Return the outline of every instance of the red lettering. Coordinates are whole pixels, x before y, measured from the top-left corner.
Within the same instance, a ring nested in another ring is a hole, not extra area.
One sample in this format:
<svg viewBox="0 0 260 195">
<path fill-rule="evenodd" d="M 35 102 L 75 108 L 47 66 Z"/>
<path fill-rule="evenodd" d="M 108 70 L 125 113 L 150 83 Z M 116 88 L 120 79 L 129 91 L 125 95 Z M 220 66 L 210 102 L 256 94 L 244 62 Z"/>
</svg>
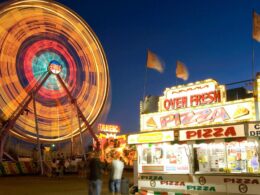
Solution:
<svg viewBox="0 0 260 195">
<path fill-rule="evenodd" d="M 185 186 L 185 183 L 184 182 L 180 182 L 179 185 L 181 186 Z"/>
<path fill-rule="evenodd" d="M 209 104 L 217 102 L 220 102 L 221 100 L 221 94 L 219 90 L 217 91 L 213 91 L 205 93 L 199 94 L 197 94 L 190 96 L 190 105 L 193 106 L 197 106 L 202 105 Z"/>
<path fill-rule="evenodd" d="M 236 136 L 236 132 L 234 127 L 232 126 L 230 127 L 228 127 L 225 132 L 225 136 L 228 136 L 226 137 L 231 136 Z"/>
<path fill-rule="evenodd" d="M 166 110 L 175 109 L 184 108 L 188 107 L 188 100 L 189 102 L 191 107 L 194 106 L 204 105 L 213 103 L 220 102 L 221 100 L 221 93 L 218 89 L 217 91 L 212 91 L 200 94 L 195 94 L 188 96 L 174 98 L 170 99 L 166 99 L 164 100 L 163 105 Z M 189 101 L 188 99 L 189 97 Z"/>
<path fill-rule="evenodd" d="M 198 138 L 201 138 L 202 136 L 202 130 L 197 130 L 197 134 Z"/>
<path fill-rule="evenodd" d="M 190 106 L 196 106 L 198 105 L 198 96 L 197 95 L 193 95 L 191 96 L 190 97 Z M 195 102 L 195 105 L 194 104 Z"/>
<path fill-rule="evenodd" d="M 196 136 L 197 135 L 196 131 L 186 131 L 186 135 L 187 139 L 191 139 L 191 138 Z"/>
<path fill-rule="evenodd" d="M 183 97 L 182 100 L 183 107 L 186 108 L 187 106 L 187 97 Z"/>
<path fill-rule="evenodd" d="M 236 183 L 242 183 L 242 179 L 238 179 L 237 178 Z"/>
<path fill-rule="evenodd" d="M 259 184 L 259 181 L 257 179 L 253 179 L 252 182 L 252 184 Z"/>
<path fill-rule="evenodd" d="M 229 178 L 224 178 L 224 183 L 227 183 L 231 181 L 231 179 Z"/>
<path fill-rule="evenodd" d="M 166 99 L 164 100 L 163 105 L 166 110 L 182 108 L 186 108 L 187 106 L 187 97 L 178 97 L 180 98 Z"/>
<path fill-rule="evenodd" d="M 180 98 L 176 98 L 175 101 L 175 106 L 176 104 L 175 108 L 182 108 L 182 99 Z"/>
<path fill-rule="evenodd" d="M 170 100 L 166 99 L 164 101 L 164 108 L 167 110 L 169 110 L 171 105 Z"/>
<path fill-rule="evenodd" d="M 215 94 L 214 96 L 215 92 L 209 92 L 207 95 L 207 100 L 208 98 L 207 104 L 210 104 L 214 102 L 214 100 Z"/>
<path fill-rule="evenodd" d="M 186 138 L 189 139 L 196 137 L 196 138 L 201 139 L 199 138 L 204 138 L 219 137 L 232 137 L 236 136 L 236 132 L 234 127 L 232 126 L 228 127 L 224 128 L 226 129 L 220 127 L 216 128 L 209 128 L 194 130 L 186 131 Z"/>
<path fill-rule="evenodd" d="M 250 179 L 245 179 L 244 183 L 246 184 L 250 184 Z"/>
<path fill-rule="evenodd" d="M 214 93 L 214 102 L 221 102 L 221 95 L 220 90 L 216 91 Z"/>
<path fill-rule="evenodd" d="M 222 128 L 214 128 L 214 132 L 215 130 L 214 135 L 215 137 L 219 137 L 223 136 L 223 133 L 224 129 Z"/>
<path fill-rule="evenodd" d="M 212 129 L 204 129 L 203 132 L 204 130 L 203 137 L 206 138 L 212 137 Z"/>
</svg>

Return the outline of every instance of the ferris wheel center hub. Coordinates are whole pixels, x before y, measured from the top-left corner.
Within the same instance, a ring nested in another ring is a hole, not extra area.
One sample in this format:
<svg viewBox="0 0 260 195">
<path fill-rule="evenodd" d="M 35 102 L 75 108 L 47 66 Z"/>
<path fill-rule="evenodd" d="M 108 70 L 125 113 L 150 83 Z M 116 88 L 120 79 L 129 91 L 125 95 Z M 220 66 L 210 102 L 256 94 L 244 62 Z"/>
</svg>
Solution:
<svg viewBox="0 0 260 195">
<path fill-rule="evenodd" d="M 52 60 L 49 64 L 48 69 L 51 73 L 55 74 L 59 74 L 60 73 L 62 69 L 62 65 L 57 61 L 56 60 Z"/>
</svg>

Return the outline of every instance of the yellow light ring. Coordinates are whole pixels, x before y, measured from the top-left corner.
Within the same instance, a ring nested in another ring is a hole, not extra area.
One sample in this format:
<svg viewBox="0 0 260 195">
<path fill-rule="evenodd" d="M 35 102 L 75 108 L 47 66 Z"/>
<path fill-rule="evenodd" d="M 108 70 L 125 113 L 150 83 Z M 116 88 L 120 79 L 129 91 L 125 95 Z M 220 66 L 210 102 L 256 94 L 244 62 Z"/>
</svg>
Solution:
<svg viewBox="0 0 260 195">
<path fill-rule="evenodd" d="M 98 39 L 92 30 L 85 21 L 72 11 L 60 4 L 54 2 L 35 0 L 31 1 L 25 0 L 3 4 L 0 8 L 0 44 L 1 48 L 0 55 L 0 115 L 8 119 L 23 102 L 28 93 L 43 74 L 46 67 L 52 58 L 56 60 L 60 60 L 63 67 L 60 74 L 66 85 L 76 99 L 81 110 L 91 125 L 96 121 L 105 106 L 109 91 L 109 72 L 105 55 L 101 45 Z M 79 134 L 78 122 L 75 111 L 71 111 L 71 103 L 64 90 L 57 81 L 54 75 L 51 75 L 44 86 L 39 91 L 36 97 L 36 103 L 39 127 L 40 139 L 43 141 L 59 141 L 67 139 Z M 35 141 L 36 136 L 33 105 L 32 102 L 28 105 L 29 115 L 20 116 L 11 132 L 22 139 Z"/>
</svg>

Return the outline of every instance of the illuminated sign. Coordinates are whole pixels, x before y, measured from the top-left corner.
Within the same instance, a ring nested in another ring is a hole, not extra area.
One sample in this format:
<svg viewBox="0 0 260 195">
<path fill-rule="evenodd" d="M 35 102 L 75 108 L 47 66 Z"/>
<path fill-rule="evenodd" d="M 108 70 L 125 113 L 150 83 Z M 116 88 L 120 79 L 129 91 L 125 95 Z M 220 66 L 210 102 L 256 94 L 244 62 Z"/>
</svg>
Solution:
<svg viewBox="0 0 260 195">
<path fill-rule="evenodd" d="M 119 133 L 120 131 L 120 126 L 116 125 L 104 124 L 98 124 L 98 130 L 99 132 L 114 133 Z"/>
<path fill-rule="evenodd" d="M 165 142 L 166 141 L 174 141 L 174 131 L 164 131 L 160 132 L 145 133 L 141 134 L 133 134 L 128 136 L 128 144 L 132 144 L 147 143 Z"/>
<path fill-rule="evenodd" d="M 167 111 L 180 109 L 205 105 L 223 102 L 225 102 L 226 95 L 225 94 L 225 89 L 223 85 L 218 85 L 217 81 L 210 79 L 206 79 L 208 80 L 200 81 L 202 82 L 191 83 L 187 85 L 177 86 L 171 88 L 167 88 L 164 92 L 164 96 L 160 97 L 159 106 L 159 110 L 162 111 Z"/>
<path fill-rule="evenodd" d="M 248 99 L 246 100 L 241 100 L 230 102 L 224 104 L 213 106 L 206 106 L 202 108 L 194 109 L 183 109 L 179 111 L 175 111 L 161 112 L 141 115 L 141 131 L 150 131 L 166 129 L 175 128 L 180 128 L 192 126 L 199 126 L 212 125 L 222 123 L 231 123 L 241 121 L 250 120 L 254 120 L 255 115 L 254 104 L 253 99 Z"/>
<path fill-rule="evenodd" d="M 248 132 L 249 136 L 260 137 L 260 123 L 250 123 L 248 126 Z"/>
<path fill-rule="evenodd" d="M 210 139 L 221 138 L 240 137 L 244 137 L 245 135 L 244 129 L 244 125 L 232 125 L 228 126 L 210 127 L 197 129 L 181 130 L 179 132 L 179 139 L 180 141 L 193 140 Z"/>
</svg>

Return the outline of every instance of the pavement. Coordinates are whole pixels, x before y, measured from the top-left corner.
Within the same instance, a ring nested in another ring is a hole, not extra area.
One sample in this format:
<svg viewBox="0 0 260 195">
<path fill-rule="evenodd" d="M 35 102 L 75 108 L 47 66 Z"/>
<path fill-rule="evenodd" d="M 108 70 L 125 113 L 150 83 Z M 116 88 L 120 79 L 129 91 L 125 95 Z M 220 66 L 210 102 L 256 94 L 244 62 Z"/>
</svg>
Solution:
<svg viewBox="0 0 260 195">
<path fill-rule="evenodd" d="M 80 177 L 77 175 L 65 175 L 62 177 L 58 177 L 36 176 L 12 176 L 0 177 L 0 195 L 88 195 L 88 181 L 85 177 Z M 102 195 L 109 195 L 108 186 L 108 175 L 103 175 Z M 129 184 L 133 183 L 133 172 L 127 171 L 123 176 L 129 180 Z"/>
</svg>

